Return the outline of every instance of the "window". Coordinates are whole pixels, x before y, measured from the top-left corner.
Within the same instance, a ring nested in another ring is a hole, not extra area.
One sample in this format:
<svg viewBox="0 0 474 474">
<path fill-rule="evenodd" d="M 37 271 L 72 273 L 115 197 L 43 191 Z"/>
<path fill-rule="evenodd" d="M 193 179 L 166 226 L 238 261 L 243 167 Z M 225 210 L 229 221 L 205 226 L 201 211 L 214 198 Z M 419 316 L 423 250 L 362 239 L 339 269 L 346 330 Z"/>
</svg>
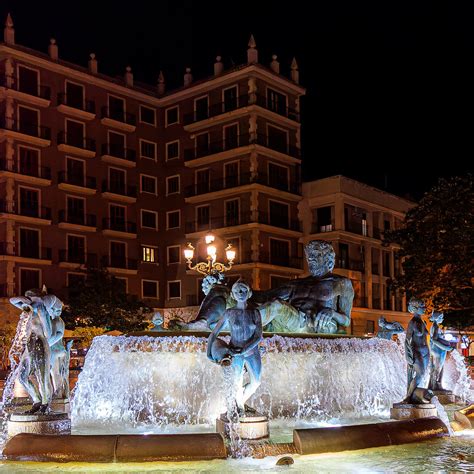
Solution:
<svg viewBox="0 0 474 474">
<path fill-rule="evenodd" d="M 112 193 L 120 194 L 124 195 L 126 190 L 126 172 L 123 170 L 115 168 L 109 168 L 109 191 Z"/>
<path fill-rule="evenodd" d="M 206 96 L 195 100 L 194 102 L 195 112 L 195 119 L 196 121 L 203 120 L 208 118 L 208 111 L 209 107 L 208 100 L 208 96 Z"/>
<path fill-rule="evenodd" d="M 209 228 L 210 220 L 210 206 L 206 205 L 207 206 L 203 206 L 197 207 L 197 223 L 198 229 L 196 230 L 201 230 Z"/>
<path fill-rule="evenodd" d="M 141 217 L 142 227 L 157 229 L 157 213 L 154 211 L 150 211 L 141 209 Z"/>
<path fill-rule="evenodd" d="M 201 194 L 206 193 L 210 191 L 210 170 L 208 169 L 203 169 L 205 170 L 200 170 L 196 172 L 196 192 L 197 194 Z"/>
<path fill-rule="evenodd" d="M 34 189 L 19 187 L 20 195 L 20 209 L 21 215 L 32 217 L 41 217 L 39 211 L 39 191 Z"/>
<path fill-rule="evenodd" d="M 65 88 L 66 93 L 65 102 L 67 106 L 82 110 L 84 109 L 84 87 L 81 85 L 73 83 L 66 81 Z"/>
<path fill-rule="evenodd" d="M 110 131 L 108 131 L 108 154 L 117 157 L 122 158 L 126 158 L 126 135 Z"/>
<path fill-rule="evenodd" d="M 369 334 L 374 334 L 375 330 L 375 321 L 373 320 L 367 320 L 366 323 L 366 333 Z"/>
<path fill-rule="evenodd" d="M 20 268 L 20 293 L 23 294 L 28 290 L 34 289 L 38 289 L 41 287 L 40 282 L 40 270 Z"/>
<path fill-rule="evenodd" d="M 289 220 L 289 205 L 275 201 L 269 200 L 269 224 L 277 227 L 288 228 Z"/>
<path fill-rule="evenodd" d="M 157 281 L 146 280 L 142 280 L 142 297 L 145 298 L 151 298 L 158 299 L 158 294 L 159 282 Z"/>
<path fill-rule="evenodd" d="M 144 193 L 157 194 L 157 178 L 152 176 L 142 175 L 141 176 L 141 192 Z"/>
<path fill-rule="evenodd" d="M 361 224 L 362 226 L 362 234 L 363 236 L 367 236 L 368 234 L 368 229 L 367 214 L 363 212 Z"/>
<path fill-rule="evenodd" d="M 85 165 L 84 161 L 68 157 L 66 159 L 66 163 L 67 183 L 79 186 L 84 186 L 85 176 Z"/>
<path fill-rule="evenodd" d="M 35 110 L 26 107 L 18 106 L 19 131 L 28 135 L 39 136 L 39 111 Z"/>
<path fill-rule="evenodd" d="M 289 266 L 290 256 L 290 243 L 284 240 L 274 239 L 270 238 L 270 263 L 276 265 L 285 266 Z"/>
<path fill-rule="evenodd" d="M 156 125 L 156 110 L 142 105 L 140 105 L 139 112 L 140 122 L 145 123 L 152 125 Z"/>
<path fill-rule="evenodd" d="M 224 113 L 235 109 L 238 107 L 238 90 L 237 86 L 236 86 L 223 90 Z"/>
<path fill-rule="evenodd" d="M 390 220 L 386 219 L 384 219 L 384 229 L 385 231 L 390 230 L 391 226 Z"/>
<path fill-rule="evenodd" d="M 225 187 L 228 188 L 236 186 L 239 184 L 239 162 L 235 161 L 236 162 L 227 163 L 224 165 Z"/>
<path fill-rule="evenodd" d="M 176 159 L 179 158 L 179 140 L 175 140 L 177 141 L 170 142 L 166 144 L 166 160 Z"/>
<path fill-rule="evenodd" d="M 225 202 L 225 212 L 226 226 L 232 226 L 239 225 L 239 199 L 232 199 L 234 200 L 229 200 Z"/>
<path fill-rule="evenodd" d="M 85 132 L 85 124 L 83 123 L 67 119 L 66 120 L 66 143 L 69 145 L 74 146 L 79 148 L 83 148 L 85 143 L 84 144 Z"/>
<path fill-rule="evenodd" d="M 283 153 L 287 153 L 288 149 L 287 148 L 287 140 L 288 142 L 287 132 L 283 130 L 269 125 L 267 128 L 268 136 L 268 147 L 275 150 Z"/>
<path fill-rule="evenodd" d="M 333 207 L 331 206 L 325 206 L 327 207 L 322 207 L 315 210 L 316 224 L 313 232 L 319 233 L 320 232 L 331 232 L 333 229 L 332 221 Z"/>
<path fill-rule="evenodd" d="M 180 226 L 180 210 L 175 211 L 167 212 L 167 229 L 172 229 L 181 227 Z"/>
<path fill-rule="evenodd" d="M 109 205 L 110 221 L 110 228 L 114 230 L 123 231 L 127 231 L 126 220 L 126 207 L 118 205 Z"/>
<path fill-rule="evenodd" d="M 20 256 L 27 258 L 40 258 L 40 247 L 39 249 L 40 241 L 40 236 L 39 231 L 33 229 L 19 228 L 20 238 Z"/>
<path fill-rule="evenodd" d="M 18 87 L 19 91 L 32 95 L 37 96 L 39 91 L 39 75 L 38 71 L 22 66 L 18 66 Z"/>
<path fill-rule="evenodd" d="M 20 160 L 19 165 L 20 173 L 29 175 L 33 176 L 37 176 L 38 174 L 40 162 L 39 155 L 39 150 L 19 146 L 19 158 Z"/>
<path fill-rule="evenodd" d="M 345 243 L 339 243 L 339 261 L 337 266 L 344 269 L 348 269 L 350 268 L 349 263 L 349 245 Z"/>
<path fill-rule="evenodd" d="M 209 144 L 210 136 L 208 132 L 205 132 L 200 134 L 196 136 L 195 142 L 196 150 L 196 156 L 199 157 L 209 154 Z"/>
<path fill-rule="evenodd" d="M 166 194 L 168 195 L 173 194 L 180 193 L 180 177 L 181 176 L 177 175 L 175 176 L 167 177 L 166 180 Z"/>
<path fill-rule="evenodd" d="M 268 109 L 282 115 L 286 115 L 286 96 L 273 90 L 269 88 L 267 90 L 267 105 Z"/>
<path fill-rule="evenodd" d="M 167 247 L 167 263 L 169 264 L 173 264 L 177 263 L 177 264 L 181 263 L 181 248 L 178 244 L 178 246 L 171 246 Z"/>
<path fill-rule="evenodd" d="M 126 244 L 122 242 L 110 241 L 110 249 L 109 266 L 117 268 L 127 268 L 126 254 L 127 256 L 126 249 Z"/>
<path fill-rule="evenodd" d="M 140 139 L 140 157 L 142 158 L 146 158 L 156 160 L 157 152 L 157 147 L 156 143 L 147 141 Z"/>
<path fill-rule="evenodd" d="M 268 185 L 279 190 L 288 191 L 289 177 L 289 171 L 287 167 L 282 166 L 272 163 L 268 163 Z"/>
<path fill-rule="evenodd" d="M 109 118 L 122 122 L 126 121 L 125 120 L 125 101 L 120 98 L 112 96 L 108 96 L 109 112 Z"/>
<path fill-rule="evenodd" d="M 66 200 L 67 210 L 67 222 L 80 225 L 84 225 L 85 215 L 85 199 L 81 198 L 71 197 L 73 196 L 67 196 Z"/>
<path fill-rule="evenodd" d="M 168 299 L 182 298 L 181 297 L 181 281 L 179 280 L 177 281 L 168 281 Z"/>
<path fill-rule="evenodd" d="M 238 147 L 239 143 L 239 128 L 238 124 L 235 124 L 224 127 L 224 149 L 227 150 L 232 149 Z"/>
<path fill-rule="evenodd" d="M 158 263 L 158 249 L 155 247 L 146 246 L 142 246 L 142 260 L 143 262 L 152 263 Z"/>
<path fill-rule="evenodd" d="M 67 235 L 67 262 L 74 263 L 78 263 L 80 264 L 85 263 L 85 238 L 81 236 L 71 235 Z"/>
<path fill-rule="evenodd" d="M 176 106 L 166 110 L 165 114 L 166 118 L 166 122 L 165 126 L 167 127 L 173 124 L 178 123 L 179 123 L 179 108 L 180 107 Z"/>
</svg>

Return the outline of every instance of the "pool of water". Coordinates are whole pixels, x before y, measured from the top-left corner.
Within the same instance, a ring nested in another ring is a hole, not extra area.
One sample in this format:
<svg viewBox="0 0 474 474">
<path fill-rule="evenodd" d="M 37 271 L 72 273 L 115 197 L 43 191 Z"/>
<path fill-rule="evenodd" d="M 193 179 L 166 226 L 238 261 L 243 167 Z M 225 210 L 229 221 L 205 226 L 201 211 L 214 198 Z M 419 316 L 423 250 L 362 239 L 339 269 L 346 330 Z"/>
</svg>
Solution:
<svg viewBox="0 0 474 474">
<path fill-rule="evenodd" d="M 16 473 L 56 472 L 87 473 L 136 473 L 141 472 L 152 473 L 177 472 L 186 473 L 213 472 L 226 473 L 257 472 L 289 472 L 293 473 L 324 472 L 439 472 L 459 472 L 474 471 L 474 433 L 466 431 L 448 439 L 434 440 L 421 443 L 343 452 L 335 454 L 325 454 L 306 456 L 293 455 L 294 462 L 292 466 L 276 466 L 277 457 L 268 457 L 264 459 L 235 459 L 194 462 L 170 463 L 165 462 L 100 464 L 96 463 L 59 463 L 6 462 L 0 463 L 0 473 L 18 474 Z"/>
</svg>

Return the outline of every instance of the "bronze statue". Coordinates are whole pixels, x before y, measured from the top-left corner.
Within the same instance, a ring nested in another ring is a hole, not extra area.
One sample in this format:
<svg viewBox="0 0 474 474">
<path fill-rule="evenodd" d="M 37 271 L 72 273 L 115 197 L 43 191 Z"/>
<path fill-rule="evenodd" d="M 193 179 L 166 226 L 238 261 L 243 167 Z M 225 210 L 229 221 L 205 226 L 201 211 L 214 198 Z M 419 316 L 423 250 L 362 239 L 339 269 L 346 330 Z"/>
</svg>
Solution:
<svg viewBox="0 0 474 474">
<path fill-rule="evenodd" d="M 260 292 L 254 296 L 257 303 L 265 303 L 278 300 L 286 302 L 298 311 L 300 318 L 300 327 L 308 326 L 311 331 L 319 333 L 338 333 L 350 325 L 351 312 L 354 293 L 350 279 L 331 273 L 335 265 L 335 251 L 329 242 L 318 240 L 314 240 L 307 243 L 305 247 L 305 252 L 311 276 L 300 279 L 291 280 L 276 289 Z"/>
<path fill-rule="evenodd" d="M 37 290 L 30 290 L 26 292 L 24 297 L 15 297 L 10 299 L 11 304 L 19 308 L 28 315 L 25 338 L 26 342 L 19 364 L 19 381 L 25 388 L 33 402 L 33 407 L 26 413 L 47 413 L 54 395 L 63 398 L 67 398 L 69 394 L 69 352 L 72 341 L 65 348 L 62 341 L 65 327 L 60 315 L 62 311 L 63 303 L 56 296 L 47 294 L 44 287 L 43 291 Z"/>
<path fill-rule="evenodd" d="M 385 339 L 392 340 L 393 335 L 404 333 L 404 329 L 402 325 L 398 322 L 394 321 L 395 322 L 390 322 L 386 320 L 382 315 L 378 321 L 379 329 L 377 333 L 376 337 Z"/>
<path fill-rule="evenodd" d="M 421 299 L 411 298 L 408 307 L 408 311 L 414 315 L 408 325 L 405 342 L 405 353 L 407 364 L 407 395 L 403 403 L 421 404 L 419 403 L 429 403 L 433 396 L 432 392 L 421 387 L 427 375 L 428 368 L 430 357 L 430 352 L 427 339 L 428 333 L 427 329 L 422 317 L 426 309 L 425 304 Z"/>
<path fill-rule="evenodd" d="M 238 280 L 232 287 L 232 295 L 236 302 L 236 306 L 230 309 L 226 309 L 208 339 L 207 355 L 210 360 L 221 365 L 230 365 L 235 376 L 237 392 L 234 396 L 239 416 L 245 416 L 246 411 L 252 411 L 244 404 L 252 396 L 260 385 L 261 375 L 261 356 L 258 345 L 262 338 L 262 326 L 260 312 L 248 301 L 252 295 L 252 291 L 249 285 L 242 280 Z M 230 341 L 228 345 L 217 337 L 222 329 L 228 323 L 230 332 Z M 244 386 L 243 382 L 244 370 L 248 373 L 250 381 Z"/>
<path fill-rule="evenodd" d="M 429 389 L 439 391 L 446 391 L 442 386 L 443 369 L 447 354 L 449 352 L 453 350 L 453 348 L 448 341 L 444 339 L 442 329 L 438 326 L 443 322 L 444 316 L 442 312 L 433 311 L 432 315 L 429 317 L 433 324 L 430 331 L 430 347 L 431 351 L 430 364 L 430 376 Z"/>
</svg>

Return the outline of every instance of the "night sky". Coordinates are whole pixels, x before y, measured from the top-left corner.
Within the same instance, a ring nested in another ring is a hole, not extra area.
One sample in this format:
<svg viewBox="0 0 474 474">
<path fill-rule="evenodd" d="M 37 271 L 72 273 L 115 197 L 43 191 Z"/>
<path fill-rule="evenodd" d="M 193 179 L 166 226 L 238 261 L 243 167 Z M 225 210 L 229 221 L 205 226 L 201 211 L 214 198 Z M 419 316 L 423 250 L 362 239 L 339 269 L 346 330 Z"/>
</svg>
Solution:
<svg viewBox="0 0 474 474">
<path fill-rule="evenodd" d="M 137 81 L 155 84 L 159 69 L 163 70 L 169 87 L 181 85 L 185 67 L 190 66 L 196 79 L 212 74 L 215 55 L 221 54 L 226 65 L 245 63 L 249 34 L 254 33 L 261 63 L 269 64 L 272 54 L 277 54 L 284 74 L 289 73 L 289 65 L 294 54 L 299 62 L 301 83 L 307 88 L 307 96 L 303 100 L 303 168 L 306 180 L 342 173 L 399 194 L 419 198 L 439 177 L 465 173 L 470 169 L 473 155 L 474 79 L 472 64 L 474 60 L 474 17 L 466 2 L 448 2 L 438 10 L 434 2 L 409 1 L 312 1 L 312 12 L 308 12 L 304 1 L 274 2 L 258 0 L 219 1 L 165 0 L 125 2 L 93 1 L 17 1 L 0 3 L 1 22 L 11 12 L 15 23 L 17 43 L 46 52 L 50 36 L 58 40 L 60 58 L 86 66 L 89 52 L 95 52 L 99 61 L 99 70 L 112 76 L 122 76 L 126 65 L 131 65 Z"/>
</svg>

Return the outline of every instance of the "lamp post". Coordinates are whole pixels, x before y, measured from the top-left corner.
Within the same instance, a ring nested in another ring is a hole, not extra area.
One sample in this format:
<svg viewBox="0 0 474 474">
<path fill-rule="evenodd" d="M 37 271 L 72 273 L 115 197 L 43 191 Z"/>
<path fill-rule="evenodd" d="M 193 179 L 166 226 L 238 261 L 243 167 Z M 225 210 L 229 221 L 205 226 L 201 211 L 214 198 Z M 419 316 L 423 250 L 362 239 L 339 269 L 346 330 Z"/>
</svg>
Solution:
<svg viewBox="0 0 474 474">
<path fill-rule="evenodd" d="M 237 252 L 233 249 L 230 243 L 225 249 L 227 264 L 223 263 L 217 261 L 217 249 L 214 244 L 215 238 L 211 233 L 205 236 L 205 241 L 207 245 L 207 254 L 206 261 L 198 262 L 193 267 L 192 260 L 194 256 L 195 247 L 191 243 L 187 243 L 187 247 L 184 251 L 184 255 L 189 269 L 196 271 L 206 276 L 217 273 L 223 273 L 231 269 Z"/>
</svg>

